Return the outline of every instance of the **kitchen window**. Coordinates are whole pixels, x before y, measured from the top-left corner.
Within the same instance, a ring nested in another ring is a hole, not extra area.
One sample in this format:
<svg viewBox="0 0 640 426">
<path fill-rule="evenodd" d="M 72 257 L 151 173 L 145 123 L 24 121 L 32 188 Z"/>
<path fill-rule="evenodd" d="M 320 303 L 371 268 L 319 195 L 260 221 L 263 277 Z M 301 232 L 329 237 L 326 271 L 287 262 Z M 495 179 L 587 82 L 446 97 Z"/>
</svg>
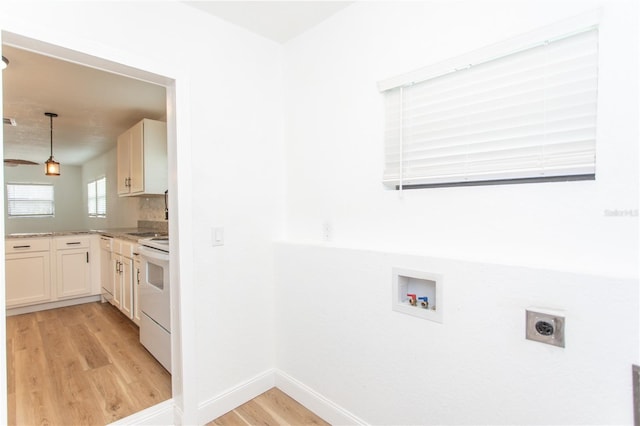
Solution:
<svg viewBox="0 0 640 426">
<path fill-rule="evenodd" d="M 102 177 L 102 178 L 89 182 L 87 186 L 88 200 L 88 213 L 89 217 L 106 217 L 106 177 Z"/>
<path fill-rule="evenodd" d="M 398 77 L 380 82 L 379 89 L 384 94 L 385 110 L 385 164 L 383 183 L 391 189 L 495 184 L 539 181 L 595 179 L 595 162 L 598 72 L 598 32 L 596 24 L 577 29 L 547 28 Z"/>
<path fill-rule="evenodd" d="M 9 183 L 7 186 L 7 209 L 9 217 L 54 217 L 54 187 L 50 184 L 35 184 Z"/>
</svg>

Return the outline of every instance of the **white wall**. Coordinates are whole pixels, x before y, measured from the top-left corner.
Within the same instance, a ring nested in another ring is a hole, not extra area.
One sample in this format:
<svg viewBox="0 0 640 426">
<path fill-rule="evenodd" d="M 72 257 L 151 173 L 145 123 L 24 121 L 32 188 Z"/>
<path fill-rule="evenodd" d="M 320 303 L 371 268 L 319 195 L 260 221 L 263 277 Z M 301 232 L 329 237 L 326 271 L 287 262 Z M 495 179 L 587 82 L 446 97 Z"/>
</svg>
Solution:
<svg viewBox="0 0 640 426">
<path fill-rule="evenodd" d="M 639 362 L 638 289 L 638 216 L 607 217 L 606 210 L 638 210 L 638 7 L 632 1 L 470 1 L 358 2 L 285 46 L 287 169 L 287 241 L 278 246 L 276 292 L 277 367 L 300 384 L 299 396 L 315 392 L 365 422 L 378 424 L 631 424 L 631 362 Z M 375 83 L 589 10 L 602 5 L 597 164 L 596 181 L 431 189 L 397 192 L 385 190 L 381 184 L 384 121 L 381 95 Z M 391 311 L 391 266 L 409 267 L 444 274 L 444 324 L 436 324 Z M 567 317 L 567 346 L 564 350 L 524 339 L 524 309 L 530 306 L 563 309 Z M 330 229 L 329 241 L 324 241 L 325 223 Z"/>
<path fill-rule="evenodd" d="M 121 228 L 125 228 L 136 227 L 139 214 L 138 207 L 139 202 L 137 198 L 131 197 L 119 197 L 117 194 L 117 176 L 116 147 L 106 153 L 88 161 L 83 165 L 82 170 L 83 206 L 85 206 L 87 201 L 87 183 L 103 177 L 107 178 L 107 218 L 89 218 L 88 215 L 84 215 L 84 220 L 85 228 L 90 229 Z"/>
<path fill-rule="evenodd" d="M 180 124 L 178 135 L 178 154 L 180 159 L 191 151 L 192 168 L 177 180 L 193 181 L 192 195 L 193 211 L 181 210 L 179 221 L 192 227 L 183 234 L 196 236 L 187 247 L 181 247 L 181 253 L 195 253 L 195 257 L 184 256 L 183 271 L 193 271 L 194 279 L 181 283 L 187 300 L 195 286 L 198 295 L 188 312 L 183 312 L 183 321 L 196 327 L 197 345 L 185 347 L 185 358 L 196 360 L 197 383 L 185 376 L 189 399 L 195 386 L 199 404 L 225 395 L 225 391 L 272 368 L 274 364 L 272 240 L 281 233 L 283 200 L 282 85 L 281 46 L 177 2 L 53 2 L 25 3 L 4 1 L 0 6 L 1 28 L 26 28 L 32 36 L 46 41 L 51 37 L 70 45 L 79 44 L 98 57 L 123 57 L 143 68 L 174 60 L 172 67 L 180 77 L 180 90 L 187 88 L 188 93 L 180 92 L 177 117 L 192 117 L 187 129 Z M 224 226 L 226 242 L 223 247 L 213 248 L 210 244 L 211 226 Z"/>
<path fill-rule="evenodd" d="M 82 230 L 83 226 L 85 207 L 82 196 L 81 175 L 81 168 L 77 166 L 61 166 L 61 175 L 57 177 L 45 176 L 44 166 L 32 166 L 4 167 L 5 183 L 50 183 L 54 185 L 55 209 L 55 217 L 47 218 L 30 217 L 24 218 L 9 218 L 5 207 L 5 233 L 42 232 L 77 230 Z"/>
<path fill-rule="evenodd" d="M 638 217 L 606 217 L 606 210 L 638 209 L 637 55 L 629 53 L 638 51 L 638 15 L 635 1 L 510 1 L 358 2 L 323 24 L 286 45 L 287 165 L 287 230 L 289 240 L 322 241 L 324 222 L 330 223 L 334 243 L 469 259 L 505 262 L 623 276 L 636 276 Z M 405 191 L 402 199 L 395 191 L 384 190 L 381 185 L 384 123 L 382 97 L 376 88 L 377 82 L 469 51 L 595 8 L 601 2 L 603 7 L 600 41 L 599 113 L 596 181 L 434 189 Z"/>
<path fill-rule="evenodd" d="M 326 246 L 281 243 L 277 248 L 276 261 L 278 265 L 276 302 L 277 358 L 279 369 L 368 424 L 442 425 L 463 424 L 483 425 L 614 424 L 632 424 L 631 364 L 638 361 L 638 281 L 528 268 Z M 399 267 L 441 274 L 443 278 L 443 297 L 436 306 L 444 312 L 442 324 L 396 312 L 391 309 L 391 267 Z M 566 348 L 560 348 L 524 339 L 525 310 L 530 307 L 563 309 L 566 319 Z M 305 392 L 293 394 L 305 398 Z"/>
</svg>

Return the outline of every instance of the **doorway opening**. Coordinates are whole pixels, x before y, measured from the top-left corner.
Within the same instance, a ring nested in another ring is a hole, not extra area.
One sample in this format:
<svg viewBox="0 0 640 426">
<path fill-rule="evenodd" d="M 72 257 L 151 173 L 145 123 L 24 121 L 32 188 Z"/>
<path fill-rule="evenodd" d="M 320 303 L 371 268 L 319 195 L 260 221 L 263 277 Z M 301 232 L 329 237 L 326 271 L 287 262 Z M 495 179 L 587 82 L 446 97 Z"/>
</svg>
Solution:
<svg viewBox="0 0 640 426">
<path fill-rule="evenodd" d="M 172 235 L 171 262 L 179 267 L 178 223 L 179 217 L 177 198 L 178 197 L 177 162 L 176 83 L 175 79 L 152 72 L 129 66 L 117 61 L 113 61 L 82 53 L 12 33 L 2 32 L 2 45 L 12 48 L 25 50 L 36 54 L 54 58 L 90 68 L 96 69 L 128 78 L 164 87 L 166 92 L 165 97 L 167 132 L 167 147 L 169 174 L 168 190 L 170 195 L 168 208 L 173 211 L 169 218 L 168 225 L 169 231 Z M 178 303 L 173 303 L 171 309 L 174 320 L 171 327 L 171 338 L 172 356 L 174 360 L 172 387 L 172 394 L 182 396 L 182 403 L 184 403 L 182 358 L 180 328 L 180 311 Z M 172 285 L 172 300 L 179 300 L 179 285 Z M 180 278 L 179 272 L 172 272 L 171 280 L 178 283 Z M 6 399 L 6 388 L 0 391 L 0 403 L 3 403 L 2 399 Z M 173 271 L 186 270 L 176 266 Z M 4 181 L 1 190 L 4 195 Z M 6 344 L 3 349 L 6 357 Z M 2 292 L 4 294 L 4 283 Z"/>
</svg>

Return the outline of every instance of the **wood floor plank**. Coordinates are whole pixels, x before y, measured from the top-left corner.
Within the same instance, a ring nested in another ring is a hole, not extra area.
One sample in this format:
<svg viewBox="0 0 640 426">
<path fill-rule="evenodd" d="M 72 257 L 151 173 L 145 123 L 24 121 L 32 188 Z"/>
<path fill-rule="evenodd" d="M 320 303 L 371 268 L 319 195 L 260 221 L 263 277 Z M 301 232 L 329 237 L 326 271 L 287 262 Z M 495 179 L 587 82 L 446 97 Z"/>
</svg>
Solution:
<svg viewBox="0 0 640 426">
<path fill-rule="evenodd" d="M 19 315 L 7 318 L 8 323 L 11 323 L 11 327 L 13 330 L 14 346 L 14 350 L 18 351 L 31 347 L 41 345 L 38 334 L 32 332 L 33 328 L 37 326 L 37 321 L 33 315 L 26 314 L 24 315 Z"/>
<path fill-rule="evenodd" d="M 15 393 L 7 393 L 7 416 L 8 414 L 7 423 L 10 426 L 17 425 L 16 414 L 16 397 Z"/>
<path fill-rule="evenodd" d="M 271 426 L 280 425 L 279 421 L 268 412 L 262 408 L 259 404 L 252 400 L 233 410 L 244 420 L 250 425 L 261 426 Z"/>
<path fill-rule="evenodd" d="M 112 365 L 107 365 L 88 371 L 87 373 L 95 390 L 99 393 L 102 398 L 100 405 L 105 423 L 111 423 L 125 416 L 129 413 L 135 412 L 132 408 L 136 406 L 134 395 L 129 394 L 126 384 L 122 382 L 116 368 Z"/>
<path fill-rule="evenodd" d="M 107 354 L 103 349 L 98 340 L 93 333 L 90 332 L 85 324 L 75 324 L 67 327 L 69 338 L 84 365 L 85 369 L 93 369 L 105 366 L 111 363 Z"/>
<path fill-rule="evenodd" d="M 45 356 L 41 347 L 35 347 L 30 349 L 26 349 L 15 352 L 14 361 L 16 370 L 15 413 L 8 416 L 15 417 L 17 424 L 26 425 L 47 423 L 58 419 L 58 411 L 55 406 L 52 389 L 48 380 L 49 376 L 47 369 Z"/>
<path fill-rule="evenodd" d="M 212 422 L 207 425 L 226 426 L 246 426 L 249 424 L 243 420 L 235 411 L 231 411 L 216 419 Z"/>
<path fill-rule="evenodd" d="M 64 373 L 65 375 L 84 370 L 84 368 L 79 355 L 75 350 L 69 339 L 68 331 L 64 324 L 61 320 L 56 319 L 46 321 L 38 322 L 37 330 L 38 330 L 42 340 L 43 346 L 47 348 L 46 357 L 49 368 L 54 369 L 54 372 L 60 374 Z"/>
<path fill-rule="evenodd" d="M 129 394 L 134 395 L 138 405 L 147 407 L 152 406 L 168 399 L 171 397 L 171 386 L 170 382 L 165 386 L 160 389 L 147 381 L 136 381 L 128 384 Z"/>
<path fill-rule="evenodd" d="M 324 425 L 329 425 L 329 424 L 283 392 L 277 388 L 274 387 L 261 395 L 218 418 L 208 423 L 207 426 L 244 426 L 248 425 L 281 426 Z"/>
<path fill-rule="evenodd" d="M 255 398 L 255 401 L 264 409 L 273 415 L 277 415 L 281 424 L 302 425 L 328 425 L 325 421 L 310 411 L 306 409 L 300 404 L 282 391 L 276 388 L 273 388 Z"/>
<path fill-rule="evenodd" d="M 6 346 L 7 366 L 7 394 L 15 394 L 15 377 L 14 354 L 14 342 L 12 337 L 8 337 Z"/>
</svg>

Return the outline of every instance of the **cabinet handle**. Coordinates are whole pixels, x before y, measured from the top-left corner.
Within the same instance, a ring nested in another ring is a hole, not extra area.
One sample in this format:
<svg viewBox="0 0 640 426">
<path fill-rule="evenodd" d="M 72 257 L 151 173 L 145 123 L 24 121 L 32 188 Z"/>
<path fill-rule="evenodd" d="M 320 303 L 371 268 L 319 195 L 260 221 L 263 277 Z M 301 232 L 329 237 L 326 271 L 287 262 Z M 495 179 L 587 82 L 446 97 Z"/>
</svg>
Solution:
<svg viewBox="0 0 640 426">
<path fill-rule="evenodd" d="M 86 252 L 86 263 L 89 263 L 89 252 Z"/>
<path fill-rule="evenodd" d="M 67 242 L 66 245 L 77 245 L 81 244 L 81 242 Z"/>
<path fill-rule="evenodd" d="M 29 248 L 32 246 L 28 245 L 16 245 L 18 246 L 13 246 L 14 249 L 22 249 Z"/>
<path fill-rule="evenodd" d="M 138 268 L 136 276 L 137 283 L 139 286 L 140 282 L 140 271 Z"/>
</svg>

